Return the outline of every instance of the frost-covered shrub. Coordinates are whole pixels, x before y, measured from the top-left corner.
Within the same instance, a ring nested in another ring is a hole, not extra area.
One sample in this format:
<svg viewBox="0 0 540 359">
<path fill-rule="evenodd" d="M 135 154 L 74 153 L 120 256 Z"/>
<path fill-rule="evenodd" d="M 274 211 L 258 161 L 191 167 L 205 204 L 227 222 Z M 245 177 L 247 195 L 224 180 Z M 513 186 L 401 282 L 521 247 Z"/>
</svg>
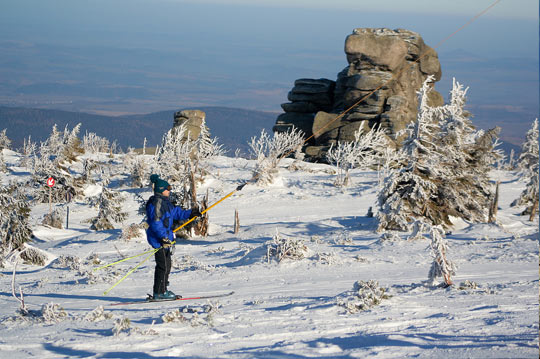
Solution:
<svg viewBox="0 0 540 359">
<path fill-rule="evenodd" d="M 77 256 L 62 255 L 57 258 L 58 266 L 61 268 L 68 268 L 72 270 L 77 270 L 77 271 L 82 269 L 83 265 L 81 258 Z"/>
<path fill-rule="evenodd" d="M 131 322 L 129 318 L 127 317 L 122 317 L 124 318 L 119 318 L 115 320 L 115 322 L 114 326 L 112 330 L 114 336 L 118 336 L 122 333 L 124 332 L 129 334 L 131 326 Z"/>
<path fill-rule="evenodd" d="M 387 294 L 387 289 L 380 287 L 378 281 L 372 280 L 366 281 L 359 281 L 355 282 L 352 291 L 347 292 L 342 298 L 339 298 L 337 304 L 346 309 L 348 313 L 352 314 L 369 309 L 380 304 L 385 299 L 389 299 L 391 296 Z"/>
<path fill-rule="evenodd" d="M 41 266 L 45 265 L 46 259 L 47 261 L 47 256 L 44 252 L 37 248 L 25 244 L 24 249 L 20 254 L 21 259 L 25 262 L 28 263 Z"/>
<path fill-rule="evenodd" d="M 341 261 L 338 255 L 334 252 L 326 253 L 328 252 L 319 252 L 315 255 L 314 259 L 319 263 L 327 265 L 331 265 L 336 264 L 341 262 Z"/>
<path fill-rule="evenodd" d="M 478 288 L 478 284 L 475 282 L 467 280 L 463 281 L 465 282 L 461 282 L 458 288 L 460 290 L 467 290 L 476 289 Z"/>
<path fill-rule="evenodd" d="M 303 240 L 299 239 L 286 238 L 282 238 L 278 232 L 276 232 L 271 243 L 267 245 L 267 259 L 269 263 L 272 258 L 275 258 L 279 263 L 285 259 L 300 260 L 306 257 L 308 253 L 308 249 Z"/>
<path fill-rule="evenodd" d="M 176 310 L 168 312 L 161 317 L 164 323 L 185 323 L 194 327 L 203 325 L 208 326 L 213 326 L 215 315 L 220 313 L 221 304 L 218 302 L 207 302 L 209 303 L 201 307 L 182 307 Z"/>
<path fill-rule="evenodd" d="M 126 242 L 131 240 L 132 239 L 141 237 L 141 235 L 143 235 L 148 223 L 144 222 L 142 223 L 136 224 L 134 223 L 129 225 L 122 228 L 122 232 L 120 238 Z"/>
<path fill-rule="evenodd" d="M 5 162 L 2 150 L 0 148 L 0 173 L 6 173 L 8 172 L 8 168 Z"/>
<path fill-rule="evenodd" d="M 57 304 L 53 303 L 47 303 L 42 306 L 41 311 L 41 316 L 45 323 L 57 323 L 64 320 L 68 319 L 69 317 L 68 313 L 61 307 Z"/>
<path fill-rule="evenodd" d="M 278 173 L 278 165 L 282 158 L 291 154 L 304 144 L 304 136 L 302 132 L 293 128 L 292 130 L 280 133 L 274 133 L 272 137 L 263 129 L 259 137 L 252 137 L 249 145 L 251 154 L 256 158 L 257 162 L 256 166 L 253 172 L 253 180 L 258 184 L 263 186 L 273 183 Z"/>
<path fill-rule="evenodd" d="M 59 210 L 55 208 L 55 210 L 51 212 L 46 214 L 43 219 L 42 222 L 43 225 L 47 225 L 51 227 L 61 229 L 63 228 L 62 223 L 62 218 Z"/>
<path fill-rule="evenodd" d="M 441 226 L 434 226 L 430 228 L 431 236 L 431 241 L 430 246 L 433 258 L 432 264 L 428 274 L 428 278 L 433 284 L 437 277 L 443 277 L 446 285 L 452 285 L 451 276 L 455 275 L 456 267 L 454 263 L 448 259 L 447 255 L 448 249 L 448 245 L 444 235 L 444 231 Z"/>
<path fill-rule="evenodd" d="M 389 243 L 402 241 L 402 238 L 396 233 L 391 231 L 389 232 L 383 232 L 379 238 L 379 242 L 384 244 L 385 243 Z"/>
<path fill-rule="evenodd" d="M 196 259 L 190 255 L 184 255 L 178 260 L 173 260 L 172 266 L 174 269 L 185 270 L 202 270 L 210 272 L 216 269 L 214 265 L 206 264 Z"/>
<path fill-rule="evenodd" d="M 112 315 L 114 314 L 105 312 L 104 307 L 102 306 L 98 306 L 93 310 L 86 314 L 83 318 L 83 320 L 91 322 L 97 322 L 110 319 L 114 316 Z"/>
<path fill-rule="evenodd" d="M 99 198 L 99 208 L 97 216 L 88 220 L 91 224 L 91 229 L 99 231 L 102 230 L 114 229 L 112 222 L 123 222 L 127 217 L 127 213 L 122 211 L 122 207 L 121 206 L 124 201 L 124 199 L 120 193 L 114 191 L 104 187 Z"/>
<path fill-rule="evenodd" d="M 338 142 L 336 145 L 332 144 L 326 155 L 327 162 L 336 167 L 337 178 L 334 184 L 340 187 L 345 187 L 349 185 L 349 171 L 354 168 L 369 168 L 378 166 L 383 158 L 384 149 L 389 148 L 389 142 L 383 131 L 375 127 L 366 132 L 362 127 L 355 134 L 355 140 L 351 142 Z"/>
</svg>

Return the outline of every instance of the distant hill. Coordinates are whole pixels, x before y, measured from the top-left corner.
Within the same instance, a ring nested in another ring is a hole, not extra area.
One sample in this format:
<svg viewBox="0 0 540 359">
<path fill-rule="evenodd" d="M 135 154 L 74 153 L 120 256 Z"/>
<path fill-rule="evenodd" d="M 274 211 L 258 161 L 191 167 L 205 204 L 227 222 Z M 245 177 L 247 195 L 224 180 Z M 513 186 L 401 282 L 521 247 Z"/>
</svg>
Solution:
<svg viewBox="0 0 540 359">
<path fill-rule="evenodd" d="M 0 106 L 0 131 L 7 127 L 7 135 L 13 142 L 12 148 L 18 148 L 22 146 L 24 138 L 31 136 L 33 141 L 43 141 L 48 137 L 54 124 L 62 131 L 67 124 L 70 129 L 81 122 L 81 139 L 86 131 L 95 133 L 112 141 L 116 140 L 124 150 L 129 146 L 136 148 L 142 147 L 144 138 L 147 137 L 147 146 L 152 147 L 161 143 L 162 135 L 171 128 L 173 123 L 173 115 L 176 110 L 164 111 L 141 115 L 111 116 L 96 115 L 80 112 Z M 252 136 L 258 136 L 263 128 L 270 132 L 278 114 L 270 112 L 224 107 L 210 107 L 196 107 L 207 113 L 206 120 L 211 132 L 231 155 L 238 149 L 244 153 L 248 153 L 248 142 Z M 501 148 L 508 154 L 512 148 L 519 153 L 520 147 L 514 143 L 520 140 L 505 136 L 508 126 L 504 126 L 508 113 L 499 109 L 492 110 L 478 109 L 473 109 L 481 115 L 472 119 L 473 123 L 480 128 L 487 129 L 498 125 L 503 127 L 502 138 L 503 142 Z M 514 123 L 513 129 L 524 134 L 530 126 L 525 123 Z"/>
<path fill-rule="evenodd" d="M 54 124 L 62 131 L 66 125 L 71 129 L 81 122 L 81 137 L 87 132 L 93 132 L 112 141 L 116 140 L 121 147 L 125 149 L 129 146 L 137 148 L 142 147 L 144 138 L 147 138 L 148 146 L 154 146 L 160 143 L 164 133 L 173 126 L 173 115 L 176 110 L 164 111 L 141 115 L 117 116 L 106 116 L 77 112 L 0 106 L 0 131 L 7 127 L 7 135 L 13 142 L 13 147 L 18 148 L 22 146 L 24 138 L 31 136 L 33 141 L 43 141 L 48 137 Z M 247 143 L 251 137 L 259 135 L 263 128 L 270 132 L 277 116 L 275 113 L 235 108 L 219 107 L 196 107 L 207 114 L 206 120 L 212 136 L 218 137 L 218 142 L 224 145 L 231 156 L 237 148 L 245 153 L 249 150 Z"/>
</svg>

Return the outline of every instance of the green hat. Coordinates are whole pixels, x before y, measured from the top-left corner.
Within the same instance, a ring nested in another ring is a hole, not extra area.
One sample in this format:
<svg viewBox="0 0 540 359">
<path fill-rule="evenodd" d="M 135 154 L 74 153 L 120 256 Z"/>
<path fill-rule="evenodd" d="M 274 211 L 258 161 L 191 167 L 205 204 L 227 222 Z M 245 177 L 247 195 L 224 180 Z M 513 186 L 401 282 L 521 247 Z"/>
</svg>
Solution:
<svg viewBox="0 0 540 359">
<path fill-rule="evenodd" d="M 150 177 L 150 181 L 154 184 L 154 192 L 157 193 L 162 193 L 166 190 L 171 190 L 171 187 L 168 182 L 164 180 L 159 178 L 160 177 L 156 174 L 152 174 Z"/>
</svg>

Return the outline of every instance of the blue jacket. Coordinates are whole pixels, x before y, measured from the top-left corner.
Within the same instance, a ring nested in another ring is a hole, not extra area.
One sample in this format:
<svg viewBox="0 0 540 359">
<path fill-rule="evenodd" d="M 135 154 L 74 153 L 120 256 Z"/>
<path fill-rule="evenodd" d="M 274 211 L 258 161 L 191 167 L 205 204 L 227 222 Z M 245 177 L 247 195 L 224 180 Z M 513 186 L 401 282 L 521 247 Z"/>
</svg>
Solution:
<svg viewBox="0 0 540 359">
<path fill-rule="evenodd" d="M 189 219 L 192 210 L 183 210 L 182 208 L 174 206 L 169 200 L 168 198 L 160 194 L 155 194 L 146 202 L 146 210 L 147 222 L 149 226 L 146 231 L 148 243 L 154 248 L 160 248 L 162 243 L 161 239 L 168 238 L 171 242 L 175 240 L 172 225 L 173 227 L 173 221 L 180 220 L 180 221 Z"/>
</svg>

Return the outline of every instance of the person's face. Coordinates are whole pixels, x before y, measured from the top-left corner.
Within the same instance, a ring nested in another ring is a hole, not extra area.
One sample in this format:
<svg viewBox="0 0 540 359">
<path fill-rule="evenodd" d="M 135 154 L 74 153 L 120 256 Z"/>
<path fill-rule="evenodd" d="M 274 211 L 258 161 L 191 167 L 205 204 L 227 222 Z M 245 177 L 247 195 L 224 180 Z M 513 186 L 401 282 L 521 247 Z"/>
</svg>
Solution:
<svg viewBox="0 0 540 359">
<path fill-rule="evenodd" d="M 163 191 L 162 194 L 163 196 L 168 197 L 169 197 L 170 193 L 170 191 L 171 190 L 167 189 Z"/>
</svg>

